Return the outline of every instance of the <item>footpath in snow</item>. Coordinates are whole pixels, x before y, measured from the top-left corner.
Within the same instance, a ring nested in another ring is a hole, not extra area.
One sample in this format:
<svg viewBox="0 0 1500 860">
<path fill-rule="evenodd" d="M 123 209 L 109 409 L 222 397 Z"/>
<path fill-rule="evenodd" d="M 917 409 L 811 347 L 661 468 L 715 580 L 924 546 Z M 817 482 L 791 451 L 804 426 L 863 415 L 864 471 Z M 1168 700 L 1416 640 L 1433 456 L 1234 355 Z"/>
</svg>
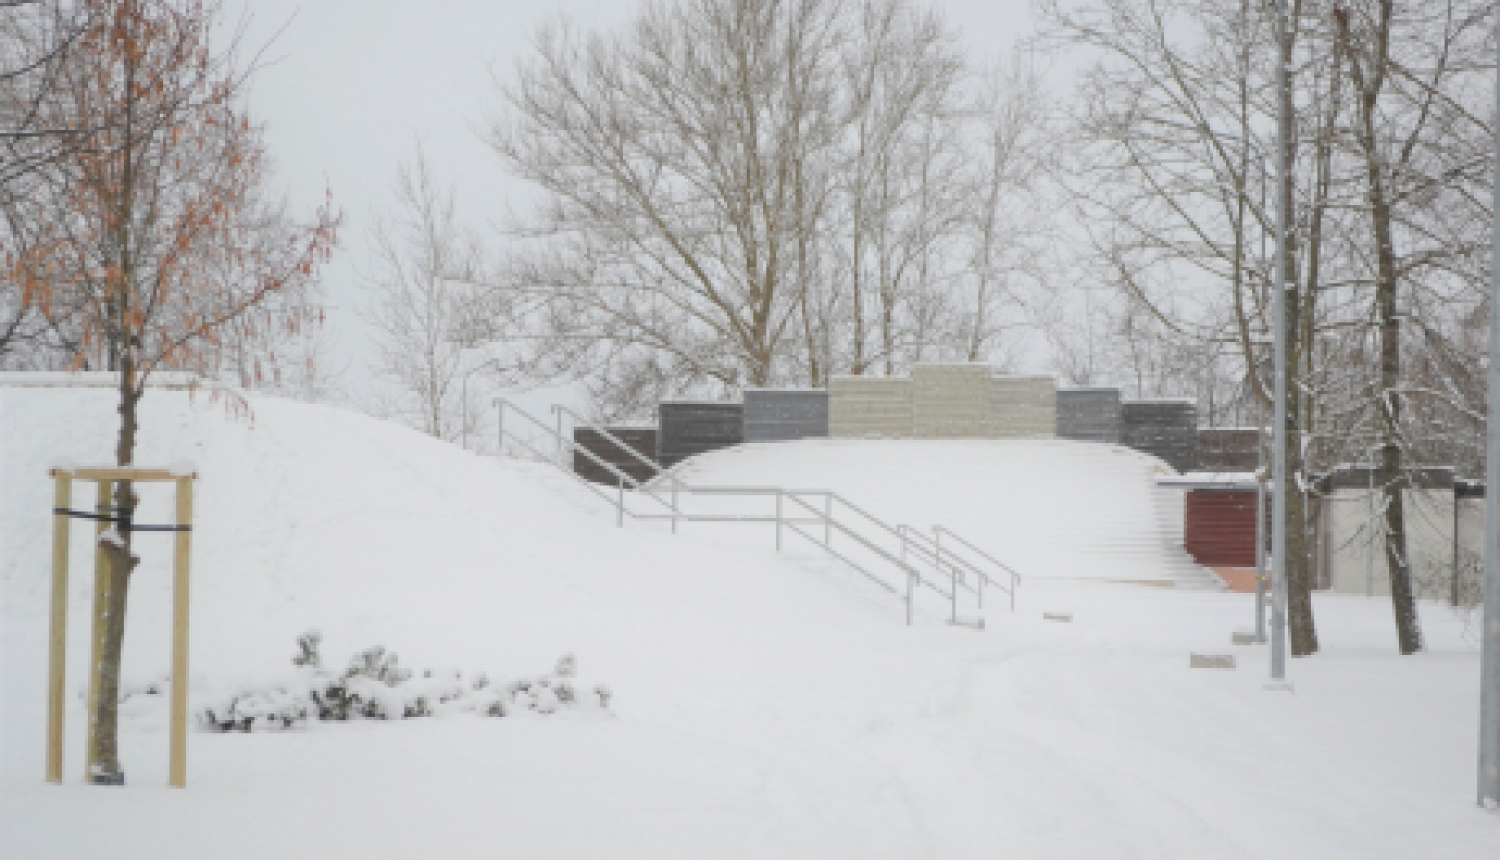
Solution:
<svg viewBox="0 0 1500 860">
<path fill-rule="evenodd" d="M 979 456 L 969 443 L 893 446 L 905 459 L 845 460 L 809 445 L 724 452 L 688 466 L 689 480 L 830 486 L 876 511 L 920 527 L 940 522 L 1003 553 L 1028 575 L 1014 615 L 992 609 L 985 632 L 949 627 L 933 604 L 907 629 L 900 604 L 839 564 L 792 545 L 779 555 L 761 527 L 614 526 L 614 511 L 548 465 L 480 458 L 397 426 L 336 410 L 255 397 L 251 421 L 200 395 L 152 390 L 143 415 L 141 464 L 191 458 L 200 465 L 194 567 L 192 697 L 199 703 L 287 670 L 297 634 L 319 628 L 331 665 L 372 644 L 394 649 L 407 667 L 455 667 L 507 675 L 546 671 L 566 651 L 615 691 L 608 714 L 488 718 L 468 713 L 393 722 L 319 723 L 289 733 L 191 734 L 187 790 L 166 789 L 165 711 L 149 702 L 129 710 L 122 733 L 127 789 L 81 785 L 82 705 L 71 695 L 67 785 L 41 782 L 51 460 L 106 461 L 113 438 L 109 391 L 0 388 L 0 855 L 7 858 L 353 856 L 365 858 L 999 858 L 1493 858 L 1500 850 L 1500 820 L 1473 807 L 1478 654 L 1461 620 L 1437 604 L 1421 607 L 1431 649 L 1417 658 L 1396 657 L 1386 602 L 1321 594 L 1316 601 L 1325 654 L 1291 664 L 1295 695 L 1264 692 L 1264 648 L 1240 647 L 1238 671 L 1188 670 L 1190 651 L 1230 652 L 1229 632 L 1250 623 L 1251 597 L 1214 591 L 1119 584 L 1166 578 L 1128 538 L 1148 520 L 1149 464 L 1123 457 L 1106 484 L 1069 499 L 1069 469 L 1101 474 L 1061 442 Z M 167 668 L 168 551 L 143 534 L 126 657 L 126 684 L 151 682 Z M 86 650 L 88 536 L 78 528 L 71 595 L 70 695 L 81 688 Z M 901 494 L 879 496 L 878 464 L 907 474 Z M 142 520 L 166 517 L 169 493 L 147 491 Z M 1052 609 L 1073 613 L 1068 625 L 1041 620 Z"/>
</svg>

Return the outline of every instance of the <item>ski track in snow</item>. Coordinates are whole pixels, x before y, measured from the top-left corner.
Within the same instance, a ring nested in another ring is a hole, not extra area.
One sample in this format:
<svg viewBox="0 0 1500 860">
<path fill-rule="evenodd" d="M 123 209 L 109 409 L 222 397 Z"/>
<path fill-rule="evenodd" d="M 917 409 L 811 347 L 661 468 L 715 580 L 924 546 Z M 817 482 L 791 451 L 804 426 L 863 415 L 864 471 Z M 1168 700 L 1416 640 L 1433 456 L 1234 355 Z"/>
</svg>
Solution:
<svg viewBox="0 0 1500 860">
<path fill-rule="evenodd" d="M 362 857 L 921 858 L 1490 858 L 1500 851 L 1500 820 L 1471 807 L 1478 651 L 1445 607 L 1422 606 L 1431 652 L 1411 660 L 1394 656 L 1387 603 L 1319 594 L 1323 656 L 1290 664 L 1296 694 L 1264 692 L 1265 646 L 1237 647 L 1237 672 L 1188 671 L 1189 651 L 1229 652 L 1229 631 L 1251 622 L 1247 595 L 1111 584 L 1108 580 L 1190 581 L 1193 575 L 1161 531 L 1172 510 L 1150 484 L 1156 461 L 1110 447 L 1060 443 L 806 443 L 745 446 L 692 460 L 680 471 L 690 482 L 831 488 L 895 523 L 944 524 L 1023 570 L 1016 614 L 998 596 L 986 606 L 987 631 L 947 627 L 948 602 L 925 593 L 909 630 L 899 601 L 793 536 L 778 555 L 770 526 L 632 524 L 616 529 L 613 508 L 544 463 L 483 460 L 400 427 L 331 409 L 252 397 L 254 422 L 232 419 L 208 397 L 151 391 L 143 412 L 141 464 L 192 457 L 201 467 L 195 536 L 192 694 L 197 701 L 286 670 L 297 633 L 318 626 L 330 666 L 369 645 L 387 645 L 411 668 L 454 666 L 512 675 L 546 671 L 564 650 L 578 654 L 582 674 L 616 690 L 613 717 L 447 717 L 388 724 L 322 724 L 284 734 L 192 735 L 188 790 L 165 789 L 165 712 L 158 697 L 127 702 L 122 741 L 130 788 L 97 790 L 79 784 L 90 529 L 75 525 L 70 603 L 68 784 L 48 787 L 40 781 L 51 488 L 44 468 L 56 456 L 103 463 L 111 452 L 111 392 L 0 388 L 0 857 L 300 857 L 323 852 Z M 168 555 L 154 536 L 143 536 L 126 653 L 127 684 L 159 677 L 165 665 Z M 142 521 L 166 521 L 170 496 L 147 489 Z M 1073 624 L 1043 622 L 1042 611 L 1072 611 Z M 77 485 L 74 506 L 92 504 L 92 485 Z"/>
</svg>

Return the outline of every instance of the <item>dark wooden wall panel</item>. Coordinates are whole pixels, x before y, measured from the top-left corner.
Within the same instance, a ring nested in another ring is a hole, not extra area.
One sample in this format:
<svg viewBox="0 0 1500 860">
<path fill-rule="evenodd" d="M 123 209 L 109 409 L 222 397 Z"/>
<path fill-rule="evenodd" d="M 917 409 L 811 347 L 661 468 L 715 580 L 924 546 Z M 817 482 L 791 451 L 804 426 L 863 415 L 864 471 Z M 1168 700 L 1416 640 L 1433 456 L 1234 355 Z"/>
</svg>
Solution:
<svg viewBox="0 0 1500 860">
<path fill-rule="evenodd" d="M 1256 564 L 1255 540 L 1256 536 L 1255 510 L 1257 494 L 1253 491 L 1191 490 L 1186 494 L 1184 539 L 1185 548 L 1194 559 L 1205 566 L 1252 567 Z"/>
<path fill-rule="evenodd" d="M 579 427 L 574 429 L 574 442 L 638 481 L 648 481 L 654 474 L 653 470 L 605 438 L 595 428 Z M 657 429 L 647 427 L 606 427 L 605 430 L 653 463 L 656 459 Z M 581 477 L 594 482 L 616 486 L 619 479 L 590 458 L 575 450 L 573 458 L 574 471 Z"/>
</svg>

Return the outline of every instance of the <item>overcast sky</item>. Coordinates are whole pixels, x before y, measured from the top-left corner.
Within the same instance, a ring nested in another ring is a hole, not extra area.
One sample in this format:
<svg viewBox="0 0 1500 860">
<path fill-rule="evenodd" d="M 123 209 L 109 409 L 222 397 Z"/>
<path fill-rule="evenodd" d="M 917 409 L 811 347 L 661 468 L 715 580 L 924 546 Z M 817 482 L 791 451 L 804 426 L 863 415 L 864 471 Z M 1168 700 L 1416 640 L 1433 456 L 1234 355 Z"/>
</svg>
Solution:
<svg viewBox="0 0 1500 860">
<path fill-rule="evenodd" d="M 276 182 L 284 187 L 299 210 L 306 211 L 320 203 L 326 186 L 346 217 L 340 252 L 325 274 L 326 299 L 331 306 L 329 331 L 353 384 L 364 384 L 363 358 L 369 352 L 367 336 L 352 311 L 363 300 L 358 279 L 368 250 L 368 226 L 374 213 L 387 207 L 396 165 L 412 156 L 419 139 L 439 179 L 457 188 L 459 209 L 476 225 L 498 220 L 507 202 L 526 193 L 506 177 L 498 160 L 483 146 L 478 133 L 499 104 L 493 76 L 506 77 L 540 25 L 561 15 L 589 28 L 618 26 L 633 15 L 640 4 L 627 0 L 239 0 L 252 12 L 245 43 L 252 47 L 272 42 L 252 86 L 252 111 L 266 126 L 269 149 L 277 167 Z M 977 61 L 1004 55 L 1031 30 L 1030 0 L 944 0 L 936 3 Z"/>
</svg>

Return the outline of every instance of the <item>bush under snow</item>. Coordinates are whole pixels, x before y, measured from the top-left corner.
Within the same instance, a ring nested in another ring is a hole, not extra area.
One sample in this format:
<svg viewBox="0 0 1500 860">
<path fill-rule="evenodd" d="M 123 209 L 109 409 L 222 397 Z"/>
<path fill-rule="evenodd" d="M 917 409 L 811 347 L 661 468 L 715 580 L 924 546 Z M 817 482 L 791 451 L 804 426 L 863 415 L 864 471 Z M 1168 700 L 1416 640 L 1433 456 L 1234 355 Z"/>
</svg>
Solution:
<svg viewBox="0 0 1500 860">
<path fill-rule="evenodd" d="M 408 719 L 455 712 L 497 717 L 526 713 L 549 715 L 565 711 L 606 710 L 612 695 L 607 686 L 581 682 L 576 675 L 576 657 L 564 655 L 551 673 L 496 682 L 484 671 L 466 675 L 458 669 L 425 670 L 416 678 L 410 670 L 400 667 L 397 655 L 378 646 L 355 654 L 348 668 L 339 674 L 321 667 L 320 636 L 314 632 L 298 638 L 299 654 L 293 658 L 294 670 L 283 679 L 243 690 L 197 712 L 200 726 L 211 732 L 286 730 L 304 724 L 310 719 L 327 721 Z"/>
</svg>

